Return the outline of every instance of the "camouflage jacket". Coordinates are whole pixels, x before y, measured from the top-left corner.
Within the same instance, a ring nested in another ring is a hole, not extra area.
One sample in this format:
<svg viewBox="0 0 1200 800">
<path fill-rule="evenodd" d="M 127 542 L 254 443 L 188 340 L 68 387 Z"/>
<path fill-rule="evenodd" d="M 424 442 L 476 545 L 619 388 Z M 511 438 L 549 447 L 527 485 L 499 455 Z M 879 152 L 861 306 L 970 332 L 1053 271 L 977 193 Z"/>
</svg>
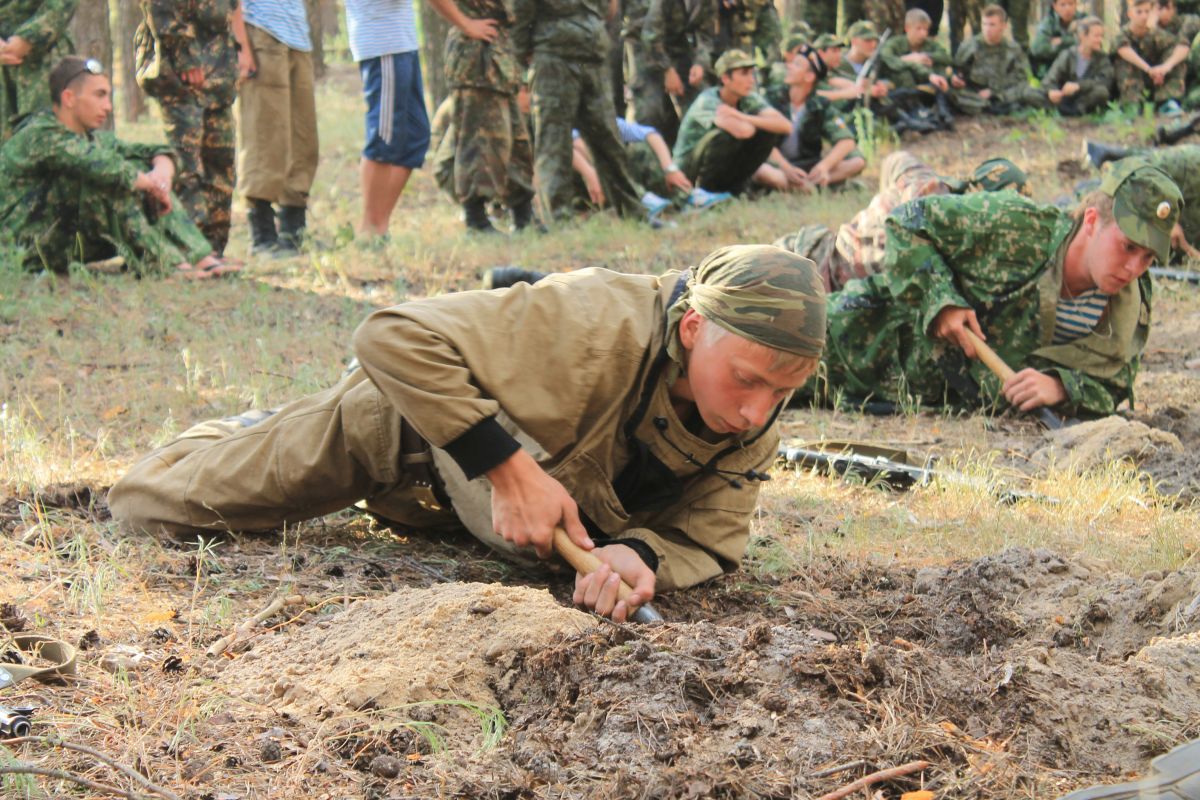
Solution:
<svg viewBox="0 0 1200 800">
<path fill-rule="evenodd" d="M 720 25 L 724 28 L 729 48 L 741 49 L 752 55 L 759 49 L 768 63 L 783 60 L 779 47 L 783 37 L 782 25 L 772 0 L 737 0 L 731 5 L 725 5 L 724 0 L 710 0 L 718 4 Z"/>
<path fill-rule="evenodd" d="M 78 6 L 78 0 L 0 0 L 0 38 L 19 36 L 28 42 L 32 48 L 21 64 L 0 67 L 0 143 L 9 136 L 22 117 L 50 106 L 49 91 L 46 75 L 57 59 L 73 50 L 65 32 Z"/>
<path fill-rule="evenodd" d="M 1151 66 L 1159 65 L 1167 59 L 1175 47 L 1184 42 L 1175 35 L 1168 31 L 1152 27 L 1140 36 L 1135 35 L 1127 24 L 1122 26 L 1114 42 L 1113 48 L 1114 58 L 1120 58 L 1116 54 L 1122 47 L 1129 46 L 1144 60 Z"/>
<path fill-rule="evenodd" d="M 737 483 L 697 466 L 722 453 L 716 466 L 724 470 L 766 469 L 775 457 L 779 437 L 774 423 L 742 434 L 704 438 L 673 410 L 668 390 L 675 370 L 665 355 L 668 326 L 666 312 L 682 274 L 670 270 L 661 276 L 624 275 L 600 269 L 584 269 L 501 292 L 460 292 L 380 310 L 365 321 L 354 336 L 354 350 L 384 402 L 398 410 L 434 446 L 458 459 L 469 454 L 475 473 L 511 453 L 516 444 L 494 419 L 501 410 L 548 454 L 542 465 L 565 487 L 594 528 L 611 537 L 641 540 L 658 556 L 658 590 L 690 586 L 736 568 L 744 552 L 759 491 L 756 482 Z M 680 491 L 647 498 L 640 489 L 663 482 L 663 471 L 675 477 Z M 532 333 L 498 346 L 493 332 L 518 329 Z M 546 349 L 542 335 L 555 337 L 556 346 Z M 649 459 L 657 459 L 665 469 L 656 469 Z"/>
<path fill-rule="evenodd" d="M 780 145 L 781 150 L 794 164 L 821 157 L 823 140 L 833 144 L 848 139 L 855 139 L 854 134 L 830 101 L 814 93 L 806 99 L 796 135 L 798 154 L 793 157 L 786 151 L 791 135 L 787 136 Z M 787 86 L 773 86 L 764 93 L 766 100 L 777 110 L 796 125 Z"/>
<path fill-rule="evenodd" d="M 1071 27 L 1065 24 L 1052 8 L 1042 19 L 1037 28 L 1033 39 L 1030 44 L 1030 59 L 1034 65 L 1044 68 L 1054 62 L 1061 52 L 1077 46 L 1078 42 Z M 1053 43 L 1052 39 L 1059 39 L 1058 45 Z"/>
<path fill-rule="evenodd" d="M 1066 251 L 1078 227 L 1069 215 L 1056 207 L 1038 205 L 1014 192 L 929 196 L 900 206 L 888 217 L 884 273 L 870 278 L 890 300 L 911 341 L 919 347 L 932 345 L 929 332 L 937 313 L 950 306 L 973 308 L 992 348 L 1014 369 L 1030 367 L 1058 376 L 1068 395 L 1063 411 L 1107 416 L 1124 400 L 1132 401 L 1134 380 L 1150 328 L 1150 278 L 1134 282 L 1110 299 L 1109 306 L 1094 332 L 1067 344 L 1051 345 Z M 971 362 L 966 370 L 982 390 L 982 401 L 1003 405 L 1000 383 L 980 362 Z"/>
<path fill-rule="evenodd" d="M 962 43 L 955 58 L 955 70 L 967 84 L 967 88 L 976 91 L 989 88 L 1001 102 L 1006 100 L 1006 94 L 1014 90 L 1028 86 L 1030 69 L 1028 60 L 1024 52 L 1016 42 L 1007 38 L 995 45 L 988 45 L 980 34 Z"/>
<path fill-rule="evenodd" d="M 456 0 L 460 10 L 465 16 L 478 19 L 494 19 L 498 23 L 496 39 L 491 43 L 466 37 L 458 28 L 452 26 L 447 35 L 445 46 L 445 72 L 448 84 L 451 88 L 476 88 L 496 90 L 508 94 L 516 93 L 519 85 L 520 75 L 508 31 L 512 20 L 512 11 L 506 0 Z"/>
<path fill-rule="evenodd" d="M 107 131 L 96 131 L 85 135 L 77 134 L 63 126 L 51 112 L 42 112 L 31 118 L 0 150 L 0 229 L 10 232 L 16 242 L 26 244 L 43 240 L 49 231 L 54 230 L 58 240 L 74 238 L 70 228 L 77 225 L 82 215 L 94 214 L 105 198 L 117 194 L 134 192 L 133 185 L 139 174 L 151 168 L 151 160 L 158 155 L 172 155 L 172 150 L 166 146 L 123 142 Z"/>
<path fill-rule="evenodd" d="M 1178 145 L 1170 147 L 1153 149 L 1143 154 L 1147 161 L 1161 169 L 1177 184 L 1184 199 L 1184 203 L 1179 221 L 1188 242 L 1195 246 L 1200 245 L 1200 145 Z"/>
<path fill-rule="evenodd" d="M 1082 78 L 1077 76 L 1077 65 L 1079 61 L 1079 51 L 1077 46 L 1060 53 L 1048 70 L 1042 80 L 1042 88 L 1047 89 L 1061 89 L 1067 82 L 1075 82 L 1079 84 L 1083 94 L 1102 89 L 1110 95 L 1114 76 L 1114 70 L 1110 57 L 1102 52 L 1095 53 L 1090 60 Z"/>
<path fill-rule="evenodd" d="M 512 40 L 516 56 L 521 63 L 528 63 L 537 54 L 546 54 L 573 61 L 600 62 L 607 56 L 610 45 L 606 25 L 609 8 L 608 0 L 513 0 Z"/>
<path fill-rule="evenodd" d="M 1183 43 L 1190 44 L 1200 31 L 1200 15 L 1178 13 L 1171 23 L 1162 27 L 1166 31 L 1176 36 Z"/>
<path fill-rule="evenodd" d="M 237 56 L 230 15 L 237 7 L 237 0 L 141 0 L 144 21 L 135 34 L 134 46 L 138 82 L 149 95 L 168 102 L 173 99 L 200 96 L 233 103 L 238 75 Z M 201 69 L 205 79 L 202 88 L 184 84 L 179 75 L 193 69 Z"/>
<path fill-rule="evenodd" d="M 652 65 L 663 69 L 676 63 L 688 62 L 692 65 L 700 65 L 709 73 L 713 67 L 714 31 L 714 18 L 715 8 L 713 0 L 650 0 L 640 38 L 649 49 Z"/>
<path fill-rule="evenodd" d="M 888 80 L 899 88 L 911 88 L 928 83 L 931 74 L 947 75 L 953 67 L 953 60 L 943 45 L 932 39 L 926 40 L 919 52 L 927 54 L 933 62 L 932 67 L 903 60 L 903 56 L 914 52 L 906 36 L 892 36 L 883 47 L 880 56 L 881 63 L 880 77 Z"/>
</svg>

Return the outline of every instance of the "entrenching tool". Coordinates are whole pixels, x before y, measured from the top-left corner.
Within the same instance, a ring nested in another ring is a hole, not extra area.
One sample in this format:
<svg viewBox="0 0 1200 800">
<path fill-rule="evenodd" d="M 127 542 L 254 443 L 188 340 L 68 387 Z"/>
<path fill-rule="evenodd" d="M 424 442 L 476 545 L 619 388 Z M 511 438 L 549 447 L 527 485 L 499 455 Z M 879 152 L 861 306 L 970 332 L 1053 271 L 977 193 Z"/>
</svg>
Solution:
<svg viewBox="0 0 1200 800">
<path fill-rule="evenodd" d="M 969 329 L 964 326 L 963 330 L 975 348 L 980 360 L 1004 383 L 1016 373 L 998 356 L 998 354 Z M 1053 430 L 1063 429 L 1065 423 L 1061 418 L 1047 407 L 1043 406 L 1030 411 L 1046 429 Z"/>
<path fill-rule="evenodd" d="M 566 561 L 580 573 L 587 575 L 597 570 L 603 564 L 596 556 L 575 544 L 561 527 L 556 527 L 554 533 L 554 548 Z M 635 610 L 631 617 L 632 621 L 647 623 L 663 622 L 664 618 L 648 603 L 644 603 Z M 622 579 L 618 588 L 618 598 L 625 601 L 633 591 Z"/>
</svg>

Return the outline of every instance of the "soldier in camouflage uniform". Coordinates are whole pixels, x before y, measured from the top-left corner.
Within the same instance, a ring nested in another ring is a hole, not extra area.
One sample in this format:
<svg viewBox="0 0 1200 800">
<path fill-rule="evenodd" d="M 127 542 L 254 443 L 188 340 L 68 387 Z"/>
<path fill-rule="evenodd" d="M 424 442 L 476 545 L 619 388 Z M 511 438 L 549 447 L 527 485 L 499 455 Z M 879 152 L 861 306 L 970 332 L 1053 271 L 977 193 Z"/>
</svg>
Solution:
<svg viewBox="0 0 1200 800">
<path fill-rule="evenodd" d="M 466 211 L 469 227 L 495 231 L 486 220 L 485 205 L 498 203 L 512 210 L 514 230 L 522 230 L 532 222 L 533 162 L 532 148 L 522 115 L 516 104 L 520 76 L 509 38 L 509 15 L 503 0 L 456 0 L 460 11 L 469 18 L 495 20 L 497 36 L 492 42 L 469 37 L 456 27 L 450 27 L 445 44 L 445 67 L 452 105 L 447 141 L 453 152 L 453 195 Z"/>
<path fill-rule="evenodd" d="M 70 264 L 122 258 L 126 267 L 140 274 L 175 273 L 190 278 L 210 278 L 238 270 L 236 264 L 217 257 L 206 239 L 181 208 L 170 188 L 175 171 L 169 147 L 122 142 L 108 132 L 99 131 L 111 111 L 111 87 L 98 62 L 69 56 L 51 71 L 48 83 L 53 110 L 36 113 L 0 150 L 0 229 L 23 251 L 22 260 L 26 267 L 66 273 Z"/>
<path fill-rule="evenodd" d="M 46 76 L 51 66 L 71 48 L 65 33 L 78 5 L 78 0 L 0 0 L 0 144 L 11 137 L 17 125 L 30 114 L 50 107 Z"/>
<path fill-rule="evenodd" d="M 1148 99 L 1158 105 L 1183 101 L 1185 92 L 1187 45 L 1172 34 L 1149 25 L 1152 8 L 1152 0 L 1129 0 L 1127 8 L 1129 20 L 1121 29 L 1114 43 L 1114 65 L 1117 99 L 1124 104 L 1139 104 Z"/>
<path fill-rule="evenodd" d="M 825 333 L 824 295 L 808 261 L 770 246 L 734 246 L 712 252 L 696 269 L 654 276 L 585 269 L 502 290 L 452 293 L 402 304 L 370 315 L 353 337 L 360 365 L 334 387 L 285 405 L 278 413 L 203 423 L 136 463 L 108 494 L 113 517 L 128 529 L 183 534 L 214 530 L 265 530 L 345 509 L 363 499 L 368 510 L 409 530 L 433 534 L 461 525 L 504 554 L 549 557 L 556 525 L 606 565 L 590 577 L 577 576 L 575 601 L 617 619 L 652 594 L 695 585 L 733 570 L 744 555 L 763 471 L 775 460 L 779 439 L 776 421 L 785 397 L 816 369 Z M 638 599 L 618 604 L 613 570 L 635 589 Z M 497 342 L 496 332 L 520 330 L 525 334 Z"/>
<path fill-rule="evenodd" d="M 1166 261 L 1171 230 L 1179 216 L 1181 198 L 1177 187 L 1163 172 L 1143 162 L 1128 158 L 1106 176 L 1099 190 L 1086 197 L 1072 215 L 1052 206 L 1040 206 L 1013 192 L 927 197 L 899 206 L 888 219 L 884 271 L 830 294 L 824 380 L 817 389 L 825 395 L 907 404 L 916 402 L 974 408 L 1014 407 L 1025 411 L 1046 405 L 1071 415 L 1107 415 L 1132 397 L 1133 383 L 1149 330 L 1151 285 L 1147 270 L 1155 258 Z M 965 330 L 984 339 L 1017 373 L 1002 385 L 979 361 Z"/>
<path fill-rule="evenodd" d="M 664 120 L 669 127 L 659 130 L 669 144 L 674 143 L 679 121 L 699 92 L 713 82 L 715 9 L 714 0 L 650 0 L 641 35 L 642 48 L 649 70 L 663 79 L 657 84 L 665 90 Z M 657 127 L 639 117 L 637 121 Z"/>
<path fill-rule="evenodd" d="M 592 153 L 610 205 L 621 216 L 645 217 L 645 213 L 631 178 L 627 158 L 616 128 L 615 112 L 604 67 L 609 44 L 604 22 L 610 5 L 604 0 L 514 0 L 512 38 L 518 61 L 532 64 L 531 87 L 534 125 L 535 175 L 542 213 L 555 220 L 571 216 L 574 187 L 572 129 L 577 129 Z"/>
<path fill-rule="evenodd" d="M 880 189 L 867 206 L 835 231 L 822 224 L 805 225 L 796 232 L 780 238 L 774 244 L 815 261 L 827 291 L 842 289 L 851 279 L 867 277 L 883 271 L 886 237 L 886 219 L 896 207 L 913 199 L 938 194 L 1012 190 L 1027 193 L 1027 175 L 1008 159 L 990 159 L 979 165 L 969 178 L 957 181 L 941 177 L 923 162 L 907 151 L 898 151 L 885 158 L 881 166 Z"/>
<path fill-rule="evenodd" d="M 928 91 L 947 91 L 949 77 L 953 70 L 953 59 L 943 46 L 929 36 L 931 21 L 927 13 L 920 9 L 912 9 L 905 15 L 904 36 L 891 36 L 880 52 L 881 66 L 880 75 L 899 89 L 924 89 Z"/>
<path fill-rule="evenodd" d="M 1158 0 L 1157 16 L 1155 26 L 1178 37 L 1180 41 L 1190 44 L 1197 34 L 1200 34 L 1200 14 L 1179 13 L 1175 0 Z"/>
<path fill-rule="evenodd" d="M 144 21 L 135 35 L 137 77 L 142 88 L 159 102 L 167 138 L 180 161 L 175 190 L 192 220 L 199 226 L 216 252 L 223 253 L 228 241 L 235 176 L 235 129 L 232 109 L 239 75 L 232 17 L 238 0 L 142 0 Z"/>
<path fill-rule="evenodd" d="M 1191 42 L 1187 65 L 1187 91 L 1184 102 L 1185 109 L 1194 110 L 1200 107 L 1200 33 Z"/>
<path fill-rule="evenodd" d="M 873 23 L 880 32 L 890 30 L 894 36 L 904 29 L 906 10 L 904 0 L 864 0 L 864 10 L 865 18 Z"/>
<path fill-rule="evenodd" d="M 1074 28 L 1078 0 L 1055 0 L 1050 10 L 1038 25 L 1029 49 L 1030 62 L 1037 77 L 1042 77 L 1061 52 L 1069 50 L 1078 44 Z"/>
<path fill-rule="evenodd" d="M 1101 109 L 1109 102 L 1113 80 L 1112 62 L 1103 50 L 1103 24 L 1098 18 L 1090 17 L 1078 22 L 1079 44 L 1061 52 L 1042 79 L 1042 87 L 1051 103 L 1065 116 L 1077 116 Z"/>
<path fill-rule="evenodd" d="M 1048 104 L 1045 94 L 1029 85 L 1030 68 L 1028 60 L 1020 46 L 1005 35 L 1008 15 L 999 5 L 990 5 L 983 11 L 982 32 L 963 43 L 955 57 L 955 74 L 952 80 L 951 102 L 957 110 L 970 115 L 976 115 L 985 111 L 997 114 L 1010 113 L 1022 107 L 1045 108 Z"/>
<path fill-rule="evenodd" d="M 718 19 L 718 55 L 733 49 L 748 53 L 757 60 L 761 58 L 769 71 L 771 64 L 782 60 L 780 45 L 783 38 L 782 24 L 772 0 L 713 0 L 717 3 Z"/>
</svg>

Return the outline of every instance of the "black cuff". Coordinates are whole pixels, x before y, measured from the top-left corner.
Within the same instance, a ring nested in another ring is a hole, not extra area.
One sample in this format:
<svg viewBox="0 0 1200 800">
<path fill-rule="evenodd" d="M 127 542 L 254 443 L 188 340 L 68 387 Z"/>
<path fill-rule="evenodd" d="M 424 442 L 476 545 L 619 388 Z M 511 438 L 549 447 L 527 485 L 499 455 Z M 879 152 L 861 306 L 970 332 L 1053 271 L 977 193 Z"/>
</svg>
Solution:
<svg viewBox="0 0 1200 800">
<path fill-rule="evenodd" d="M 468 479 L 473 479 L 482 475 L 506 460 L 521 447 L 519 443 L 501 427 L 494 417 L 488 417 L 449 443 L 443 448 L 456 462 L 464 472 Z"/>
<path fill-rule="evenodd" d="M 659 562 L 658 556 L 651 546 L 642 540 L 631 538 L 622 538 L 618 539 L 592 536 L 593 542 L 598 547 L 616 544 L 624 545 L 635 551 L 640 558 L 653 572 L 657 573 Z"/>
</svg>

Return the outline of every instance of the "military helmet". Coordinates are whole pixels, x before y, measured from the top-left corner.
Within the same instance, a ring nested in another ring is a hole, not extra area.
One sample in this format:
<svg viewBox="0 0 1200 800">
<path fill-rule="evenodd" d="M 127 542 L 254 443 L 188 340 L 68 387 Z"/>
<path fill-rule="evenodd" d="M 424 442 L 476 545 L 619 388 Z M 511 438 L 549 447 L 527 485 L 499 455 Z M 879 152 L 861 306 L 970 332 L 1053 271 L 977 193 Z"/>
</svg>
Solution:
<svg viewBox="0 0 1200 800">
<path fill-rule="evenodd" d="M 1166 263 L 1169 257 L 1171 233 L 1179 218 L 1183 201 L 1180 189 L 1167 174 L 1141 157 L 1131 157 L 1107 164 L 1099 190 L 1113 198 L 1113 216 L 1120 229 L 1131 241 L 1154 252 L 1161 263 Z"/>
</svg>

